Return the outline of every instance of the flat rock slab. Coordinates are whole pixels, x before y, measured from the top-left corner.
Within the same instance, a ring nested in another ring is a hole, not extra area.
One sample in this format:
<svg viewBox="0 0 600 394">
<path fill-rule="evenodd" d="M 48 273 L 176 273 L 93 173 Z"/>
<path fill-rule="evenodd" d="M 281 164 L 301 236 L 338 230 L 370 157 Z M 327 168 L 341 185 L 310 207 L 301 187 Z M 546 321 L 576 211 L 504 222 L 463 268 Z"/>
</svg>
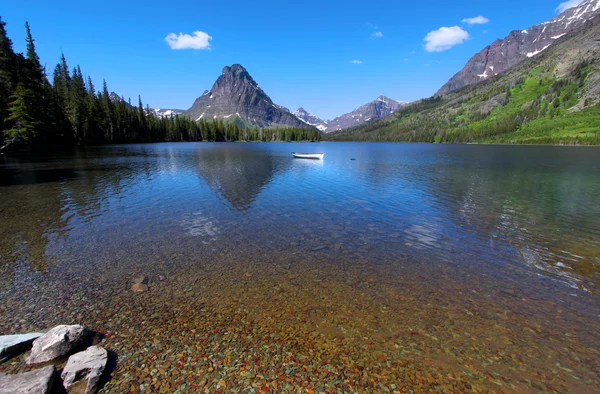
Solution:
<svg viewBox="0 0 600 394">
<path fill-rule="evenodd" d="M 98 385 L 102 375 L 106 367 L 108 359 L 108 354 L 106 350 L 99 346 L 91 346 L 86 350 L 72 355 L 65 366 L 61 375 L 64 387 L 68 390 L 72 386 L 82 380 L 87 379 L 87 384 L 85 393 L 96 393 L 98 389 Z"/>
<path fill-rule="evenodd" d="M 0 394 L 46 394 L 51 392 L 52 387 L 55 376 L 55 368 L 52 366 L 48 366 L 43 368 L 20 374 L 0 374 Z"/>
<path fill-rule="evenodd" d="M 35 364 L 47 362 L 68 354 L 75 350 L 84 344 L 91 333 L 88 329 L 80 325 L 61 325 L 52 329 L 45 334 L 34 341 L 30 356 L 26 360 L 26 364 Z"/>
<path fill-rule="evenodd" d="M 34 340 L 45 334 L 45 333 L 30 333 L 26 334 L 6 335 L 0 336 L 0 363 L 7 360 L 22 353 L 30 348 Z"/>
</svg>

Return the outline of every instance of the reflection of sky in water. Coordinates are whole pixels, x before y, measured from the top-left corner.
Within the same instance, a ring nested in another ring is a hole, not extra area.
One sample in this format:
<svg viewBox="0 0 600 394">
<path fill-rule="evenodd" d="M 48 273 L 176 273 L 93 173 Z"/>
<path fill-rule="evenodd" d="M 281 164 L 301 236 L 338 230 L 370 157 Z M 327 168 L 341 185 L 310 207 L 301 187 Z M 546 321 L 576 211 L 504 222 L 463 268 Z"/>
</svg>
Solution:
<svg viewBox="0 0 600 394">
<path fill-rule="evenodd" d="M 600 150 L 547 147 L 442 146 L 436 145 L 328 143 L 320 144 L 265 144 L 185 143 L 102 147 L 75 154 L 72 162 L 56 158 L 28 165 L 6 159 L 0 203 L 9 203 L 9 199 L 28 199 L 36 209 L 24 215 L 39 215 L 44 230 L 36 236 L 30 225 L 27 230 L 49 257 L 63 258 L 74 255 L 89 257 L 100 251 L 127 256 L 124 249 L 142 256 L 149 250 L 162 252 L 184 246 L 189 249 L 220 246 L 283 248 L 295 242 L 300 249 L 341 251 L 387 256 L 408 253 L 424 260 L 464 264 L 471 260 L 515 267 L 516 271 L 562 278 L 571 286 L 588 287 L 598 286 L 600 238 Z M 325 151 L 324 161 L 291 159 L 291 151 Z M 47 174 L 58 169 L 64 178 L 40 182 Z"/>
</svg>

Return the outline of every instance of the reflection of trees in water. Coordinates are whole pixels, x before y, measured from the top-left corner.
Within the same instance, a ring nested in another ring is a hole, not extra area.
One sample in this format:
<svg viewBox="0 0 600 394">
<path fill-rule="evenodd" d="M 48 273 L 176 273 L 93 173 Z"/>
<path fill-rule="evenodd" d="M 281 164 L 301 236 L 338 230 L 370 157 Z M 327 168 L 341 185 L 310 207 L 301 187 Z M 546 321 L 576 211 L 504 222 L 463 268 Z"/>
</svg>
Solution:
<svg viewBox="0 0 600 394">
<path fill-rule="evenodd" d="M 240 211 L 248 210 L 265 186 L 270 183 L 276 173 L 280 172 L 289 167 L 291 159 L 268 156 L 257 150 L 250 149 L 246 146 L 230 144 L 208 150 L 199 150 L 196 155 L 198 174 L 214 192 L 226 199 L 233 208 Z"/>
<path fill-rule="evenodd" d="M 118 157 L 103 151 L 102 160 L 83 151 L 71 154 L 42 159 L 14 158 L 3 157 L 0 169 L 0 262 L 3 271 L 13 266 L 16 259 L 25 258 L 33 271 L 45 272 L 58 253 L 66 253 L 69 231 L 74 220 L 86 222 L 102 212 L 102 205 L 109 196 L 117 196 L 136 178 L 123 172 L 130 171 L 126 167 L 117 165 Z M 140 167 L 150 172 L 147 160 L 141 162 Z M 2 275 L 4 279 L 8 280 L 6 275 Z"/>
<path fill-rule="evenodd" d="M 0 262 L 4 269 L 13 265 L 16 260 L 20 258 L 26 259 L 33 270 L 41 272 L 45 272 L 50 259 L 46 253 L 51 237 L 50 232 L 57 232 L 57 237 L 60 237 L 60 229 L 66 228 L 69 219 L 62 216 L 62 192 L 60 183 L 49 183 L 44 185 L 17 187 L 2 187 L 0 195 L 0 206 L 2 206 L 0 232 Z"/>
</svg>

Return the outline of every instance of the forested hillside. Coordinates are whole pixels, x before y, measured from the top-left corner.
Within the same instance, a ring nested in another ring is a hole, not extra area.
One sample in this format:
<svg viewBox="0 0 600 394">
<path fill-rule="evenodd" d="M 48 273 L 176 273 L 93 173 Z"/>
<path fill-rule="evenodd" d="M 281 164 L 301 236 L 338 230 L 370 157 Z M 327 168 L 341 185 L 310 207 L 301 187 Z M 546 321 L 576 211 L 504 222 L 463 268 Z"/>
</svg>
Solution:
<svg viewBox="0 0 600 394">
<path fill-rule="evenodd" d="M 158 117 L 148 108 L 144 107 L 140 97 L 135 105 L 123 99 L 115 99 L 104 82 L 98 91 L 90 77 L 85 78 L 79 66 L 70 68 L 64 54 L 54 69 L 51 82 L 37 54 L 29 25 L 25 25 L 27 47 L 25 55 L 14 52 L 12 42 L 7 35 L 5 22 L 0 18 L 0 148 L 17 147 L 28 147 L 69 146 L 112 143 L 175 141 L 226 141 L 249 140 L 271 141 L 276 140 L 320 140 L 322 134 L 316 130 L 299 128 L 269 129 L 248 128 L 237 123 L 226 124 L 222 121 L 210 121 L 196 122 L 185 116 Z"/>
<path fill-rule="evenodd" d="M 419 101 L 402 108 L 391 116 L 371 124 L 341 131 L 327 135 L 328 139 L 340 141 L 402 141 L 456 143 L 523 143 L 600 145 L 600 18 L 596 18 L 582 31 L 564 37 L 540 54 L 531 58 L 513 69 L 475 85 L 469 86 L 455 92 Z"/>
</svg>

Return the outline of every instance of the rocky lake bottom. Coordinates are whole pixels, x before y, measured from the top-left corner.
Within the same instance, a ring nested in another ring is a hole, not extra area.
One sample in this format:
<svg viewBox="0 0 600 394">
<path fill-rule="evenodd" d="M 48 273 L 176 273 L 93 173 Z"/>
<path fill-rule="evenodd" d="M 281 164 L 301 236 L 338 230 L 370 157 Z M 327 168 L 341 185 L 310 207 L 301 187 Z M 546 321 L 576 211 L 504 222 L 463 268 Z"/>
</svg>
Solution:
<svg viewBox="0 0 600 394">
<path fill-rule="evenodd" d="M 267 171 L 272 177 L 249 196 L 247 178 L 260 177 L 259 166 L 239 177 L 239 167 L 230 165 L 226 153 L 213 162 L 209 155 L 190 160 L 201 177 L 190 183 L 185 176 L 187 153 L 159 149 L 149 153 L 151 163 L 171 154 L 166 163 L 137 168 L 138 154 L 126 151 L 109 160 L 117 170 L 95 157 L 85 159 L 87 164 L 68 171 L 58 181 L 21 183 L 0 186 L 0 335 L 48 330 L 58 324 L 81 324 L 102 335 L 101 346 L 115 354 L 116 364 L 100 393 L 391 392 L 594 392 L 600 384 L 600 316 L 597 229 L 592 217 L 596 208 L 585 199 L 594 195 L 596 188 L 577 190 L 582 209 L 565 204 L 558 214 L 542 201 L 513 200 L 526 186 L 517 183 L 507 197 L 485 191 L 487 184 L 478 177 L 464 190 L 435 189 L 417 173 L 415 190 L 404 184 L 378 151 L 377 167 L 356 170 L 351 181 L 343 179 L 348 156 L 357 157 L 358 167 L 367 160 L 355 151 L 335 162 L 337 151 L 328 152 L 323 165 L 301 164 L 278 170 L 278 154 Z M 559 190 L 577 180 L 577 176 L 563 177 L 556 185 L 537 173 L 527 179 L 543 179 L 531 188 Z M 0 364 L 0 373 L 26 372 L 25 354 Z M 402 174 L 415 174 L 411 163 L 396 163 Z M 441 206 L 450 206 L 460 195 L 461 209 L 446 211 Z M 491 174 L 495 184 L 503 184 L 506 175 Z M 325 183 L 333 185 L 314 194 L 310 190 Z M 572 230 L 570 219 L 582 226 L 582 233 Z M 222 171 L 209 176 L 202 165 Z M 377 171 L 386 171 L 390 177 L 384 182 Z M 503 200 L 501 213 L 493 201 Z"/>
</svg>

